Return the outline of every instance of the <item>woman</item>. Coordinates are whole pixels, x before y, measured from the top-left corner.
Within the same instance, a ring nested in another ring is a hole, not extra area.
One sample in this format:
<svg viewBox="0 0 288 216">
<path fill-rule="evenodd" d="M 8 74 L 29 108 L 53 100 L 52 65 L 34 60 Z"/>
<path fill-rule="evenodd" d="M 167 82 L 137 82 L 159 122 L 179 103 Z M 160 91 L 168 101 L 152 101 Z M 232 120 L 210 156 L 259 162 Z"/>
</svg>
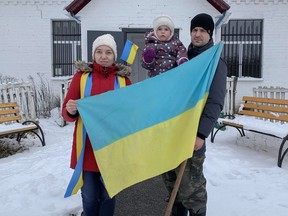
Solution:
<svg viewBox="0 0 288 216">
<path fill-rule="evenodd" d="M 82 175 L 83 185 L 81 188 L 82 203 L 85 216 L 111 216 L 114 214 L 115 204 L 115 198 L 110 198 L 103 183 L 97 163 L 97 158 L 94 157 L 93 150 L 89 138 L 83 129 L 82 121 L 77 110 L 77 100 L 84 97 L 100 94 L 112 90 L 131 84 L 131 81 L 126 77 L 130 75 L 130 71 L 124 65 L 116 66 L 115 62 L 117 58 L 117 49 L 115 41 L 112 35 L 106 33 L 105 35 L 99 36 L 93 43 L 92 51 L 93 63 L 90 65 L 84 62 L 77 62 L 76 67 L 78 69 L 73 78 L 62 107 L 62 115 L 65 120 L 71 122 L 75 121 L 75 126 L 74 130 L 71 160 L 71 168 L 75 169 L 77 164 L 82 164 Z M 81 157 L 81 150 L 85 151 L 83 157 Z M 123 70 L 119 70 L 120 66 Z"/>
</svg>

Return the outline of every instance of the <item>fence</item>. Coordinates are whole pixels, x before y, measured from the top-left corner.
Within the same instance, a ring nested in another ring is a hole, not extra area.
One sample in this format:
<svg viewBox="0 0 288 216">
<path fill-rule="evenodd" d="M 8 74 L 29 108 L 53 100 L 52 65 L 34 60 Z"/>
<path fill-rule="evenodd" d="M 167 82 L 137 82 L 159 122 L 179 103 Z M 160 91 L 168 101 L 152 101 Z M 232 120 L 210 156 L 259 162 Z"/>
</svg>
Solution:
<svg viewBox="0 0 288 216">
<path fill-rule="evenodd" d="M 61 114 L 62 112 L 62 105 L 68 90 L 71 82 L 72 80 L 72 76 L 65 76 L 67 77 L 62 77 L 52 78 L 53 81 L 59 83 L 60 87 L 60 117 L 61 115 L 59 125 L 62 127 L 66 125 L 66 121 L 63 118 Z"/>
<path fill-rule="evenodd" d="M 29 120 L 33 120 L 33 121 L 37 120 L 36 110 L 35 105 L 35 89 L 33 84 L 31 83 L 11 83 L 7 84 L 0 84 L 0 103 L 17 102 L 18 105 L 20 109 L 20 114 L 22 118 L 22 121 Z"/>
<path fill-rule="evenodd" d="M 253 96 L 258 97 L 270 98 L 279 99 L 288 99 L 288 90 L 287 88 L 279 87 L 269 87 L 263 86 L 265 87 L 260 86 L 256 88 L 253 88 Z"/>
</svg>

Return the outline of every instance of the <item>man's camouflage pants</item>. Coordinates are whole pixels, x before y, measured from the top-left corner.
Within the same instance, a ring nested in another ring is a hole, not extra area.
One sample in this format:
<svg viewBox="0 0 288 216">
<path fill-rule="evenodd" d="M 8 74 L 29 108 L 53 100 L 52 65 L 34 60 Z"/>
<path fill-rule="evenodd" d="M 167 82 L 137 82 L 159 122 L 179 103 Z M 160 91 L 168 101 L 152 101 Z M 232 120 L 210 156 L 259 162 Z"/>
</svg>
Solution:
<svg viewBox="0 0 288 216">
<path fill-rule="evenodd" d="M 196 152 L 194 152 L 193 157 L 188 159 L 178 191 L 175 203 L 182 203 L 185 208 L 191 211 L 196 212 L 206 212 L 207 195 L 206 186 L 206 180 L 203 174 L 203 165 L 205 158 L 205 153 L 199 154 Z M 178 170 L 179 172 L 179 167 L 163 174 L 162 173 L 162 178 L 164 182 L 165 186 L 169 193 L 171 195 L 177 176 Z"/>
</svg>

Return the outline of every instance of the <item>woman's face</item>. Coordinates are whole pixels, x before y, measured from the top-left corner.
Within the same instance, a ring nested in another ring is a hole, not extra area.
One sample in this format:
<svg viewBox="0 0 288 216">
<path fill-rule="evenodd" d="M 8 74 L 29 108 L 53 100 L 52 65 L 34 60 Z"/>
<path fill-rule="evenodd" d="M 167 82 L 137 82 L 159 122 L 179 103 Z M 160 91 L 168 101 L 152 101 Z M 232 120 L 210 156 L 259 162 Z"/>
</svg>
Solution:
<svg viewBox="0 0 288 216">
<path fill-rule="evenodd" d="M 97 47 L 94 54 L 94 59 L 96 62 L 98 64 L 104 67 L 107 67 L 111 66 L 114 62 L 114 54 L 112 50 L 109 46 L 104 45 L 100 45 L 102 46 Z"/>
</svg>

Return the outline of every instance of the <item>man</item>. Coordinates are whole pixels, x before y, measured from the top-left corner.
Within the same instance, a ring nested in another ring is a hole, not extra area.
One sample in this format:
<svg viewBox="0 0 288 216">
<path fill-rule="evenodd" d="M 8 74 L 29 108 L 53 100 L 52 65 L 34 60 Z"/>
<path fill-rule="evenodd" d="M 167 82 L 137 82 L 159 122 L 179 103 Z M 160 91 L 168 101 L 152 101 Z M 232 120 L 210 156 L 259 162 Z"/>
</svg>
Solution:
<svg viewBox="0 0 288 216">
<path fill-rule="evenodd" d="M 208 98 L 202 113 L 200 120 L 193 154 L 192 158 L 188 159 L 175 202 L 172 211 L 172 216 L 187 216 L 187 209 L 189 210 L 190 216 L 206 216 L 207 193 L 206 188 L 206 180 L 203 173 L 203 165 L 205 158 L 206 145 L 205 140 L 209 135 L 217 120 L 223 107 L 226 89 L 227 64 L 220 58 L 211 86 L 209 92 Z M 201 13 L 197 15 L 192 19 L 190 28 L 191 42 L 188 48 L 188 58 L 191 59 L 200 54 L 214 45 L 213 38 L 212 38 L 214 27 L 214 21 L 210 15 Z M 178 169 L 175 169 L 162 175 L 165 185 L 169 193 L 171 194 L 175 182 Z"/>
</svg>

